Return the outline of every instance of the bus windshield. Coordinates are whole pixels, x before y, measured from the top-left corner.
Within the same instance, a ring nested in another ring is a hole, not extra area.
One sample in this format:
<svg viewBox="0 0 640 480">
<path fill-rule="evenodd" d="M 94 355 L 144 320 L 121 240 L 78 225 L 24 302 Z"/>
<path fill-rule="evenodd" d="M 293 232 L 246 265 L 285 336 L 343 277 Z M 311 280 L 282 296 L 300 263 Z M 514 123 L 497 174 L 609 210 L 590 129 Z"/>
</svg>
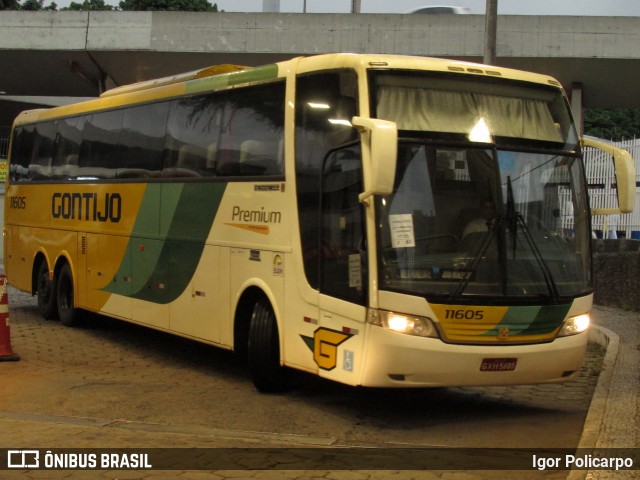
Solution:
<svg viewBox="0 0 640 480">
<path fill-rule="evenodd" d="M 398 164 L 393 194 L 377 199 L 377 219 L 380 286 L 384 289 L 423 295 L 430 301 L 459 302 L 471 301 L 521 303 L 545 301 L 555 303 L 590 292 L 590 228 L 583 167 L 579 157 L 578 144 L 568 108 L 559 89 L 555 91 L 518 85 L 460 81 L 385 72 L 374 75 L 374 106 L 377 117 L 396 122 L 399 129 Z"/>
<path fill-rule="evenodd" d="M 381 288 L 420 294 L 432 300 L 444 297 L 454 302 L 472 296 L 526 298 L 542 296 L 557 301 L 589 292 L 590 280 L 589 258 L 590 252 L 587 204 L 582 165 L 577 157 L 493 149 L 440 147 L 412 141 L 400 141 L 396 186 L 392 195 L 378 199 L 378 236 Z"/>
</svg>

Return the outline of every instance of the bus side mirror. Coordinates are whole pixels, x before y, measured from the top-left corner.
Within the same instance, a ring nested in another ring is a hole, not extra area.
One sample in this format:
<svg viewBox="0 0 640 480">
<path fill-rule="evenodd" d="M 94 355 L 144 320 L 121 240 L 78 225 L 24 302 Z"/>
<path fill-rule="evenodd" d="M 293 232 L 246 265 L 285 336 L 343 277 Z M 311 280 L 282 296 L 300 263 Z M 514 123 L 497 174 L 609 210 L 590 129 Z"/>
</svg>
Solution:
<svg viewBox="0 0 640 480">
<path fill-rule="evenodd" d="M 393 191 L 397 159 L 398 137 L 397 127 L 394 122 L 362 117 L 352 117 L 352 125 L 357 128 L 361 135 L 363 163 L 364 192 L 359 195 L 359 201 L 364 204 L 369 196 L 376 195 L 390 195 Z"/>
<path fill-rule="evenodd" d="M 616 180 L 618 200 L 618 208 L 592 208 L 592 215 L 608 215 L 632 212 L 635 204 L 636 184 L 636 178 L 634 161 L 630 154 L 626 151 L 603 142 L 598 141 L 586 138 L 582 138 L 582 143 L 583 147 L 591 147 L 612 155 L 614 164 Z"/>
</svg>

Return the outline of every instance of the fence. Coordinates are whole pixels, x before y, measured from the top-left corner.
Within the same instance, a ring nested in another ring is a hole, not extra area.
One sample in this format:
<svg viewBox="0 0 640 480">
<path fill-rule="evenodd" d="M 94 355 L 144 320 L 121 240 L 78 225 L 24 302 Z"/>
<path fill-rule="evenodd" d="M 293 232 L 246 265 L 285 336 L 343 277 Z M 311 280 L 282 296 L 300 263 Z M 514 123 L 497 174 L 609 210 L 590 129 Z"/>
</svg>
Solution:
<svg viewBox="0 0 640 480">
<path fill-rule="evenodd" d="M 613 164 L 610 156 L 598 150 L 587 148 L 584 152 L 584 158 L 591 208 L 615 208 L 617 204 L 617 197 L 616 182 Z M 640 239 L 640 192 L 636 187 L 636 197 L 634 209 L 632 213 L 621 215 L 593 215 L 592 220 L 592 227 L 599 238 L 615 238 L 622 237 L 627 238 Z M 638 172 L 640 172 L 640 139 L 611 143 L 615 146 L 624 149 L 630 152 L 635 162 L 636 174 L 636 183 L 638 187 Z"/>
</svg>

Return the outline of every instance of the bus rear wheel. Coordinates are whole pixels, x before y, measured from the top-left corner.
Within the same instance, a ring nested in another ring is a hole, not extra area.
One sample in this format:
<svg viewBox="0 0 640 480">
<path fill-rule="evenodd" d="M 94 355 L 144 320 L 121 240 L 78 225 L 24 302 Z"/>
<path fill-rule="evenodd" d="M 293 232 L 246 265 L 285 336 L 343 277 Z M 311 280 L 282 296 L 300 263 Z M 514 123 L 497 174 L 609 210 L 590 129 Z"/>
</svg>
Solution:
<svg viewBox="0 0 640 480">
<path fill-rule="evenodd" d="M 248 358 L 249 368 L 254 385 L 260 392 L 271 393 L 282 392 L 288 388 L 288 375 L 285 367 L 280 364 L 280 347 L 277 323 L 274 312 L 268 302 L 260 299 L 254 306 L 249 329 L 248 350 Z"/>
<path fill-rule="evenodd" d="M 78 310 L 74 307 L 74 289 L 72 272 L 69 264 L 65 263 L 60 270 L 56 282 L 56 295 L 58 315 L 62 324 L 68 326 L 73 326 L 78 324 L 79 314 Z"/>
<path fill-rule="evenodd" d="M 38 271 L 36 282 L 38 307 L 38 310 L 42 317 L 46 319 L 53 319 L 57 317 L 56 288 L 55 278 L 51 280 L 47 263 L 44 259 L 40 264 Z"/>
</svg>

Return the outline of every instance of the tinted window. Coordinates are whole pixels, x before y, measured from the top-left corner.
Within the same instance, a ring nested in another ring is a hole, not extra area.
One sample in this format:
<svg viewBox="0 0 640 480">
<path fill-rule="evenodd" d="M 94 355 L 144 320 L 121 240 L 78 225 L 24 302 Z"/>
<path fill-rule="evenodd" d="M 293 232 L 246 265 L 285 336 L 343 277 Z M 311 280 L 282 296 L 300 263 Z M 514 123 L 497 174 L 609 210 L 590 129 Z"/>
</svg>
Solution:
<svg viewBox="0 0 640 480">
<path fill-rule="evenodd" d="M 10 177 L 11 181 L 50 179 L 65 180 L 93 180 L 123 178 L 168 178 L 228 176 L 283 176 L 283 143 L 285 82 L 255 86 L 108 111 L 15 128 Z"/>
<path fill-rule="evenodd" d="M 77 117 L 64 119 L 58 122 L 58 132 L 56 150 L 54 155 L 53 170 L 53 177 L 57 179 L 75 179 L 79 172 L 79 161 L 80 147 L 82 140 L 82 131 L 87 117 Z"/>
<path fill-rule="evenodd" d="M 166 161 L 163 176 L 174 177 L 198 177 L 215 175 L 216 158 L 218 147 L 218 139 L 221 126 L 221 112 L 224 105 L 212 95 L 197 96 L 185 98 L 174 101 L 171 107 L 167 128 L 166 143 Z"/>
<path fill-rule="evenodd" d="M 226 95 L 219 140 L 219 151 L 218 174 L 236 176 L 267 176 L 283 174 L 283 140 L 285 83 L 259 86 L 246 90 L 233 90 Z"/>
<path fill-rule="evenodd" d="M 179 177 L 188 176 L 270 176 L 283 174 L 283 139 L 285 83 L 257 86 L 180 99 L 174 102 L 169 117 L 166 148 L 167 156 L 163 176 Z"/>
<path fill-rule="evenodd" d="M 10 171 L 10 179 L 13 181 L 23 181 L 27 180 L 32 181 L 47 180 L 51 178 L 52 164 L 52 160 L 56 138 L 56 126 L 55 122 L 46 122 L 41 124 L 23 126 L 16 129 L 15 134 Z"/>
<path fill-rule="evenodd" d="M 85 127 L 80 157 L 80 168 L 78 179 L 98 179 L 115 178 L 118 156 L 118 141 L 123 119 L 123 109 L 93 114 Z"/>
<path fill-rule="evenodd" d="M 14 136 L 13 141 L 9 176 L 11 181 L 23 181 L 28 179 L 28 169 L 31 159 L 35 142 L 35 125 L 27 125 L 25 126 L 17 127 L 14 132 Z"/>
<path fill-rule="evenodd" d="M 120 137 L 120 147 L 117 174 L 119 178 L 143 178 L 159 176 L 163 165 L 163 153 L 165 141 L 165 134 L 170 104 L 166 102 L 130 108 L 124 111 L 124 115 Z"/>
</svg>

